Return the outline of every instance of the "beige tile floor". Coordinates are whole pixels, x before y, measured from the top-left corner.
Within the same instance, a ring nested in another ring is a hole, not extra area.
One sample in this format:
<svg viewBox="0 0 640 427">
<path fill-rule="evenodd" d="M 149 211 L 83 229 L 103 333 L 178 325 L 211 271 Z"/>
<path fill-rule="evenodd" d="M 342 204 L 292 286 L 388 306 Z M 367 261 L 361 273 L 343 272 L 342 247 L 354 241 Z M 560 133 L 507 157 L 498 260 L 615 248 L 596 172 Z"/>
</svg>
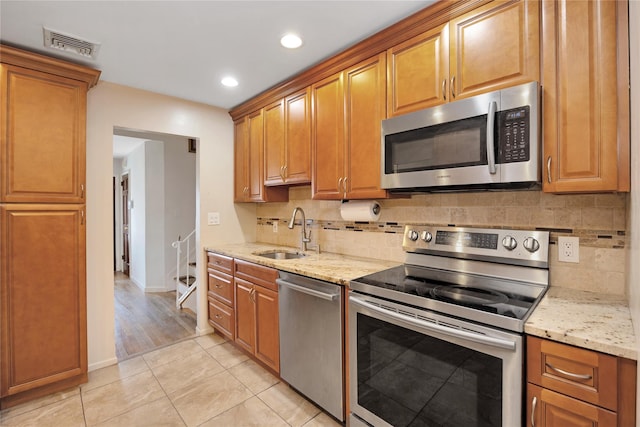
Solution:
<svg viewBox="0 0 640 427">
<path fill-rule="evenodd" d="M 79 387 L 44 397 L 0 412 L 0 426 L 68 427 L 83 426 L 135 427 L 142 426 L 198 426 L 209 427 L 254 426 L 335 427 L 341 425 L 223 339 L 214 334 L 187 340 L 89 373 L 89 382 Z"/>
</svg>

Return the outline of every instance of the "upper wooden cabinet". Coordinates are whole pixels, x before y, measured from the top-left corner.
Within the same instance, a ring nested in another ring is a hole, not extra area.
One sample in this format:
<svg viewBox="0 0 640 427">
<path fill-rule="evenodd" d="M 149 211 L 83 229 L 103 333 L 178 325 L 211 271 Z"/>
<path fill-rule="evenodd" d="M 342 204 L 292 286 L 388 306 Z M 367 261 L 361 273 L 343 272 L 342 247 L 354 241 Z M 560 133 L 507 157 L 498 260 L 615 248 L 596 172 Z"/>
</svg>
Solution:
<svg viewBox="0 0 640 427">
<path fill-rule="evenodd" d="M 388 65 L 388 113 L 391 117 L 494 90 L 523 83 L 539 80 L 540 71 L 539 50 L 539 2 L 522 0 L 513 2 L 494 1 L 393 47 L 387 50 Z"/>
<path fill-rule="evenodd" d="M 311 161 L 310 157 L 311 149 L 311 123 L 310 100 L 310 87 L 302 91 L 289 96 L 264 108 L 265 154 L 265 185 L 301 184 L 311 182 Z"/>
<path fill-rule="evenodd" d="M 235 139 L 234 154 L 234 202 L 252 202 L 285 201 L 289 198 L 285 188 L 273 188 L 264 186 L 264 120 L 263 108 L 235 122 L 234 135 Z"/>
<path fill-rule="evenodd" d="M 86 94 L 89 86 L 86 82 L 4 63 L 0 66 L 3 101 L 0 107 L 0 119 L 2 126 L 0 137 L 0 171 L 1 177 L 0 202 L 85 203 L 85 160 Z"/>
<path fill-rule="evenodd" d="M 355 199 L 382 198 L 387 196 L 386 191 L 380 189 L 380 122 L 386 115 L 386 81 L 385 70 L 386 54 L 382 53 L 342 72 L 323 80 L 312 86 L 313 112 L 313 155 L 314 163 L 312 185 L 313 199 Z"/>
<path fill-rule="evenodd" d="M 543 67 L 544 153 L 543 190 L 547 192 L 575 192 L 628 191 L 630 170 L 629 149 L 628 5 L 626 1 L 598 1 L 580 2 L 564 1 L 542 2 L 543 42 Z"/>
</svg>

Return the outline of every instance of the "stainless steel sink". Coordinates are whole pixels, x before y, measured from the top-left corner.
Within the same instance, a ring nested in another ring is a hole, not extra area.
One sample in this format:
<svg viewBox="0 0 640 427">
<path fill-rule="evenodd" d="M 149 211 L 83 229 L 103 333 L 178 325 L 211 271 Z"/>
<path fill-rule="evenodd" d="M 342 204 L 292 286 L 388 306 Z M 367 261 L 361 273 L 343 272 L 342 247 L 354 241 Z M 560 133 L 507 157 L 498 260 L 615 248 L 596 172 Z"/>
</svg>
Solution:
<svg viewBox="0 0 640 427">
<path fill-rule="evenodd" d="M 304 253 L 300 252 L 291 251 L 283 250 L 267 250 L 269 251 L 255 252 L 253 254 L 267 258 L 280 260 L 287 259 L 297 259 L 302 258 L 306 256 Z"/>
</svg>

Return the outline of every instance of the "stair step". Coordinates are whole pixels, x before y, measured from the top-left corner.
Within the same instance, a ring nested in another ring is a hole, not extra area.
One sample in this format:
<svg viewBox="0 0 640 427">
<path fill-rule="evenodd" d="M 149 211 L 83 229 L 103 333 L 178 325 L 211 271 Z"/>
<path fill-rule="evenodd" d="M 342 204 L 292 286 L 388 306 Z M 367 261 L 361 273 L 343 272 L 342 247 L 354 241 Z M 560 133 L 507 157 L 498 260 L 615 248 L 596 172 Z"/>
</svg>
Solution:
<svg viewBox="0 0 640 427">
<path fill-rule="evenodd" d="M 194 268 L 197 264 L 195 261 L 194 262 L 190 262 L 189 265 L 190 266 L 194 266 Z"/>
<path fill-rule="evenodd" d="M 187 275 L 183 276 L 180 276 L 178 280 L 182 283 L 187 285 L 189 286 L 195 282 L 196 281 L 196 277 L 195 276 Z"/>
</svg>

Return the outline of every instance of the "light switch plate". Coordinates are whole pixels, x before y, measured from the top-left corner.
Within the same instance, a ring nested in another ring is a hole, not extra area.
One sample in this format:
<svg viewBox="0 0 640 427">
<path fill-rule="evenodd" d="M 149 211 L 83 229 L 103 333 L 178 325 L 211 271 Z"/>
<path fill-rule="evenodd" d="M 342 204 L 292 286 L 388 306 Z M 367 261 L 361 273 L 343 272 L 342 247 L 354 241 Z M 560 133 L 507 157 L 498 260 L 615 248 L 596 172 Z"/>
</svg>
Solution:
<svg viewBox="0 0 640 427">
<path fill-rule="evenodd" d="M 272 229 L 273 233 L 277 233 L 278 231 L 278 224 L 277 220 L 274 220 L 272 224 Z"/>
<path fill-rule="evenodd" d="M 219 225 L 220 223 L 220 213 L 218 212 L 209 212 L 208 214 L 207 221 L 208 225 Z"/>
</svg>

